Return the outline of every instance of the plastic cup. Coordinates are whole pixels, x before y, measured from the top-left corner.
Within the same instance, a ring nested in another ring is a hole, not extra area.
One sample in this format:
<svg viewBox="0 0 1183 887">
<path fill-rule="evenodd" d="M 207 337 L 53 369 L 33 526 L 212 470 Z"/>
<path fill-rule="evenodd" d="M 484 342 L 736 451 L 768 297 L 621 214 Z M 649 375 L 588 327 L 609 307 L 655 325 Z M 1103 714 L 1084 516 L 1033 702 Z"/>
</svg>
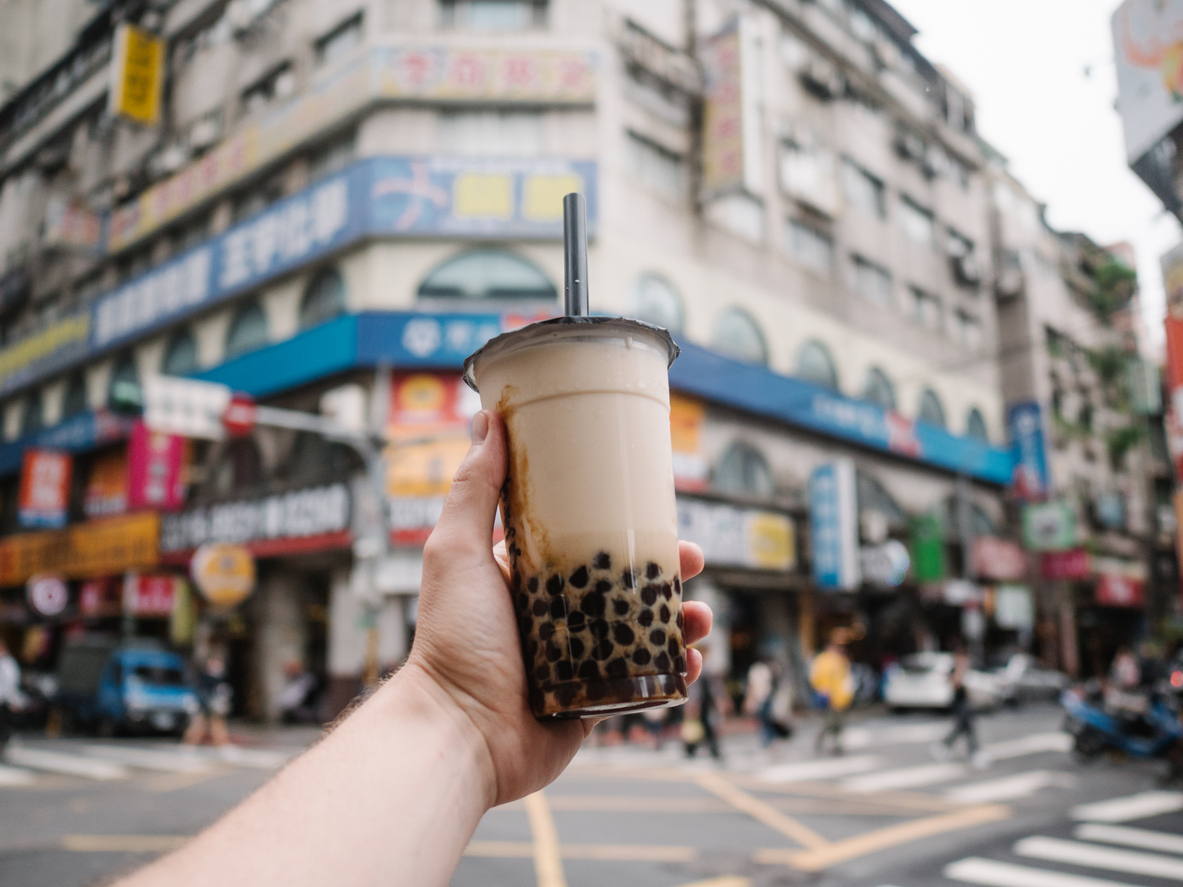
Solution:
<svg viewBox="0 0 1183 887">
<path fill-rule="evenodd" d="M 564 317 L 531 325 L 493 339 L 465 362 L 465 381 L 480 393 L 483 408 L 497 411 L 505 422 L 509 451 L 508 475 L 502 491 L 502 518 L 512 569 L 511 588 L 527 677 L 530 707 L 537 718 L 591 717 L 678 704 L 686 700 L 686 651 L 683 639 L 682 596 L 669 422 L 668 368 L 679 351 L 666 330 L 631 320 L 600 317 Z"/>
</svg>

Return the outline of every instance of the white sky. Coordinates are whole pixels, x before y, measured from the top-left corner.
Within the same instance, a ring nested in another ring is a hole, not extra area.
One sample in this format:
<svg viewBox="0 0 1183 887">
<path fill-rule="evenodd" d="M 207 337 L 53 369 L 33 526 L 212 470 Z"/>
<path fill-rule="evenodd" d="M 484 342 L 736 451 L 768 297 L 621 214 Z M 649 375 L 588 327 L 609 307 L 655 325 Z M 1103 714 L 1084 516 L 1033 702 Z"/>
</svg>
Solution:
<svg viewBox="0 0 1183 887">
<path fill-rule="evenodd" d="M 1036 198 L 1048 204 L 1047 219 L 1056 229 L 1081 231 L 1103 244 L 1126 240 L 1133 244 L 1137 258 L 1143 314 L 1154 344 L 1163 340 L 1164 296 L 1158 258 L 1182 238 L 1177 221 L 1164 213 L 1158 200 L 1126 166 L 1121 121 L 1114 107 L 1117 95 L 1110 20 L 1119 0 L 889 0 L 920 31 L 913 42 L 931 61 L 942 63 L 974 93 L 979 133 L 1010 160 L 1012 171 Z"/>
</svg>

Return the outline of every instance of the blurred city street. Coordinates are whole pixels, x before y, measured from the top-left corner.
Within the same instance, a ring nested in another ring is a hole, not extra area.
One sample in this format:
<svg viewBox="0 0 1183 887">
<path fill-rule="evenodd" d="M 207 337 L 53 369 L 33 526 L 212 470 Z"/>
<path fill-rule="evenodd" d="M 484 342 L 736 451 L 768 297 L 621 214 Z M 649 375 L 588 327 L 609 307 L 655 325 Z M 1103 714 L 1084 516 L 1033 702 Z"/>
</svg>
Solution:
<svg viewBox="0 0 1183 887">
<path fill-rule="evenodd" d="M 485 816 L 452 881 L 455 887 L 629 885 L 656 887 L 806 884 L 851 887 L 944 887 L 954 883 L 1096 887 L 1097 882 L 1154 886 L 1183 879 L 1183 792 L 1159 788 L 1160 765 L 1106 760 L 1082 764 L 1073 759 L 1057 706 L 1036 706 L 983 716 L 978 723 L 989 764 L 982 769 L 931 758 L 931 745 L 948 731 L 948 721 L 929 714 L 862 718 L 848 728 L 845 756 L 816 759 L 811 751 L 817 721 L 804 719 L 792 741 L 765 753 L 749 731 L 725 736 L 722 767 L 702 757 L 688 762 L 675 736 L 659 752 L 638 743 L 584 748 L 562 778 L 540 795 L 494 809 Z M 274 769 L 314 738 L 310 730 L 285 730 L 237 736 L 253 746 L 220 751 L 125 739 L 23 740 L 12 749 L 12 763 L 0 770 L 0 880 L 6 887 L 81 887 L 125 871 L 182 842 L 265 781 Z M 558 879 L 545 860 L 560 860 Z M 1067 881 L 1035 880 L 1059 872 Z"/>
</svg>

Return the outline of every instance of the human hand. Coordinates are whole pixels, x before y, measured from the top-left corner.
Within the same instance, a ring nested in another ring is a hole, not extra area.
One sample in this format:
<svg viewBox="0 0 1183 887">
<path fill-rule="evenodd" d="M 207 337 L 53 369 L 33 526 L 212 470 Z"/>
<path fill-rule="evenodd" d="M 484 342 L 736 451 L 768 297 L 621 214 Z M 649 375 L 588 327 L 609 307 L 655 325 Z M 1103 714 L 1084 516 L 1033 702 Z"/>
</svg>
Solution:
<svg viewBox="0 0 1183 887">
<path fill-rule="evenodd" d="M 501 488 L 507 471 L 507 451 L 503 423 L 494 411 L 481 411 L 473 419 L 473 445 L 457 473 L 439 522 L 424 547 L 424 562 L 415 643 L 400 679 L 418 681 L 449 714 L 461 716 L 481 742 L 488 807 L 517 799 L 548 784 L 562 772 L 596 722 L 592 720 L 539 722 L 530 713 L 516 620 L 508 584 L 509 569 L 502 545 L 495 556 L 490 543 Z M 701 640 L 710 630 L 711 612 L 700 602 L 683 602 L 685 644 Z M 703 568 L 703 554 L 695 544 L 679 543 L 683 580 L 696 576 Z M 687 649 L 688 684 L 701 673 L 702 659 L 697 650 Z"/>
</svg>

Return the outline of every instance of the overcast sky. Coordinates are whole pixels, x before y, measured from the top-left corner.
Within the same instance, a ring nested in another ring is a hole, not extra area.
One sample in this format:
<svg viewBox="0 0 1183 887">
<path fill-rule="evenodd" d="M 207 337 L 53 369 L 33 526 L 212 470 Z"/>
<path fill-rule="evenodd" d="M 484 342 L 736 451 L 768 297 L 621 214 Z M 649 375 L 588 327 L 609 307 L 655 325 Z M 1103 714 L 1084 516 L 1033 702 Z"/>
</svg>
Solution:
<svg viewBox="0 0 1183 887">
<path fill-rule="evenodd" d="M 1159 256 L 1182 239 L 1179 225 L 1126 165 L 1121 121 L 1114 108 L 1117 92 L 1110 22 L 1119 0 L 889 0 L 919 31 L 914 44 L 932 61 L 946 65 L 974 94 L 979 133 L 1010 159 L 1012 171 L 1036 198 L 1048 204 L 1047 219 L 1057 229 L 1082 231 L 1103 244 L 1124 240 L 1132 243 L 1137 255 L 1143 312 L 1154 343 L 1161 343 L 1164 308 Z"/>
</svg>

